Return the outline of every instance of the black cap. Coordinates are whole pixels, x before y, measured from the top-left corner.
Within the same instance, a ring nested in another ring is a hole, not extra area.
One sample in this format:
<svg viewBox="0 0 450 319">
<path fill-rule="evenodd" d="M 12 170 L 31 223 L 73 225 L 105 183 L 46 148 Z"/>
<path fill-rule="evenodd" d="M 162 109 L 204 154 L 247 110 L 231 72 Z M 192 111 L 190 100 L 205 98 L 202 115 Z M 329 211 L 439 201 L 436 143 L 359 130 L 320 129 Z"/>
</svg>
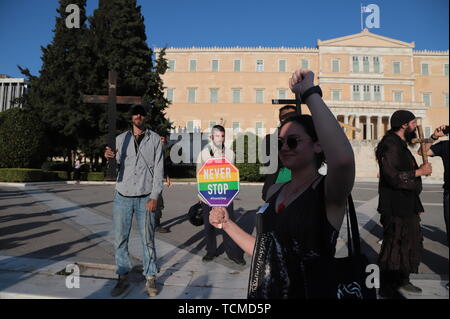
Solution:
<svg viewBox="0 0 450 319">
<path fill-rule="evenodd" d="M 415 115 L 411 112 L 406 110 L 399 110 L 395 112 L 394 112 L 390 120 L 390 124 L 392 128 L 398 128 L 402 126 L 404 124 L 406 124 L 415 119 Z"/>
<path fill-rule="evenodd" d="M 144 106 L 141 104 L 133 104 L 130 109 L 130 113 L 131 115 L 135 115 L 139 114 L 146 117 L 147 113 Z"/>
</svg>

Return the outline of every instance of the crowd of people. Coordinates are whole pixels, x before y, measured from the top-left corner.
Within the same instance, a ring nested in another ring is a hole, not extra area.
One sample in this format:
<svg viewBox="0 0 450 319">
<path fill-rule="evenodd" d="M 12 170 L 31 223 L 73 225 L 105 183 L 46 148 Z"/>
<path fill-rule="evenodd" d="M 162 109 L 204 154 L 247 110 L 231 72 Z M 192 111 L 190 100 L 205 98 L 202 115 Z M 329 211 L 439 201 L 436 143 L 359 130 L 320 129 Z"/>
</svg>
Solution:
<svg viewBox="0 0 450 319">
<path fill-rule="evenodd" d="M 323 101 L 320 87 L 314 85 L 314 74 L 307 70 L 296 70 L 289 80 L 290 89 L 308 106 L 311 115 L 299 115 L 294 106 L 285 106 L 280 109 L 279 117 L 281 125 L 271 138 L 277 138 L 280 163 L 276 172 L 266 177 L 262 194 L 265 203 L 257 212 L 256 237 L 248 233 L 236 224 L 233 203 L 226 207 L 211 207 L 201 197 L 206 243 L 206 255 L 202 258 L 205 263 L 217 258 L 216 229 L 221 228 L 226 255 L 238 265 L 245 265 L 244 253 L 251 256 L 248 298 L 306 298 L 304 274 L 298 269 L 303 259 L 309 256 L 334 257 L 336 250 L 336 241 L 347 210 L 347 205 L 355 180 L 355 159 L 350 142 L 333 114 Z M 398 292 L 421 293 L 421 288 L 410 283 L 409 274 L 418 272 L 423 250 L 420 217 L 424 210 L 420 197 L 422 186 L 421 177 L 432 174 L 431 163 L 418 165 L 408 146 L 416 136 L 417 123 L 414 114 L 405 110 L 399 110 L 392 115 L 389 129 L 376 148 L 375 153 L 379 168 L 379 199 L 378 210 L 383 228 L 383 240 L 378 262 L 381 272 L 380 296 L 394 299 Z M 143 245 L 143 271 L 149 296 L 157 296 L 158 290 L 155 281 L 158 271 L 154 231 L 169 232 L 160 223 L 164 203 L 162 198 L 163 182 L 171 185 L 168 169 L 167 139 L 146 128 L 147 110 L 141 105 L 134 105 L 131 109 L 132 129 L 117 136 L 115 151 L 108 147 L 103 155 L 107 158 L 115 158 L 118 165 L 118 174 L 114 199 L 113 217 L 118 281 L 110 295 L 117 296 L 123 294 L 129 285 L 127 276 L 132 267 L 128 251 L 128 243 L 133 215 L 135 214 Z M 233 163 L 234 152 L 224 146 L 226 134 L 224 127 L 217 125 L 212 128 L 210 143 L 202 149 L 197 162 L 197 171 L 209 157 L 224 156 Z M 431 156 L 441 156 L 445 169 L 444 200 L 444 217 L 448 233 L 448 140 L 437 143 L 427 143 L 421 150 Z M 431 138 L 433 142 L 448 134 L 448 126 L 441 126 L 435 130 Z M 326 175 L 318 173 L 326 162 Z"/>
</svg>

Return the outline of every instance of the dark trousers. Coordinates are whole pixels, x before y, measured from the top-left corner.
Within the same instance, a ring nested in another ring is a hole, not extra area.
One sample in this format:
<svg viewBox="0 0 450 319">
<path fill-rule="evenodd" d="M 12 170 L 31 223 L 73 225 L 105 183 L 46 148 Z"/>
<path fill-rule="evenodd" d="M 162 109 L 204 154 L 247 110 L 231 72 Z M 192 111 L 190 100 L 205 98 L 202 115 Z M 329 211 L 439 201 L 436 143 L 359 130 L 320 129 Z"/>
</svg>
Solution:
<svg viewBox="0 0 450 319">
<path fill-rule="evenodd" d="M 209 214 L 211 207 L 206 204 L 202 202 L 202 208 L 203 214 L 207 254 L 212 255 L 217 255 L 216 228 L 210 224 L 209 219 Z M 229 237 L 227 233 L 222 230 L 218 230 L 223 233 L 223 243 L 227 256 L 231 258 L 238 259 L 243 259 L 243 250 Z M 233 206 L 233 202 L 227 207 L 227 211 L 231 220 L 234 221 L 235 219 Z"/>
<path fill-rule="evenodd" d="M 399 270 L 394 271 L 390 270 L 385 270 L 381 269 L 380 276 L 380 287 L 385 290 L 389 290 L 390 289 L 395 290 L 402 286 L 407 285 L 405 284 L 409 283 L 409 278 L 410 274 L 408 273 L 403 272 Z"/>
<path fill-rule="evenodd" d="M 162 211 L 164 208 L 164 202 L 162 194 L 162 191 L 158 198 L 157 202 L 157 206 L 155 212 L 154 211 L 155 217 L 155 227 L 160 227 L 160 222 L 162 215 Z"/>
<path fill-rule="evenodd" d="M 74 172 L 74 180 L 75 180 L 79 181 L 80 180 L 81 172 L 81 168 L 76 169 L 75 167 Z"/>
<path fill-rule="evenodd" d="M 449 246 L 449 192 L 448 190 L 444 190 L 443 196 L 444 214 L 445 224 L 446 226 L 447 240 Z"/>
</svg>

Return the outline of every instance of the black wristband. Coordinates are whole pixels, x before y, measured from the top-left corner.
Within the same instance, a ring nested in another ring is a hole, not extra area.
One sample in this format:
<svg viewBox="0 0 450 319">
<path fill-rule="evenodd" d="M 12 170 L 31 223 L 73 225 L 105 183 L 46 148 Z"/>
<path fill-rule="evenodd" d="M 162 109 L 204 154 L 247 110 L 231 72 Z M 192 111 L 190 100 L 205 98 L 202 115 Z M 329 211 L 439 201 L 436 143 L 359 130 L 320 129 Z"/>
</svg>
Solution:
<svg viewBox="0 0 450 319">
<path fill-rule="evenodd" d="M 317 93 L 321 96 L 319 97 L 323 97 L 321 88 L 318 86 L 314 86 L 308 89 L 301 95 L 301 99 L 304 104 L 306 100 L 311 94 Z"/>
<path fill-rule="evenodd" d="M 432 137 L 435 135 L 433 134 L 429 137 L 433 140 L 435 140 L 435 141 L 439 139 L 440 138 L 436 138 Z"/>
</svg>

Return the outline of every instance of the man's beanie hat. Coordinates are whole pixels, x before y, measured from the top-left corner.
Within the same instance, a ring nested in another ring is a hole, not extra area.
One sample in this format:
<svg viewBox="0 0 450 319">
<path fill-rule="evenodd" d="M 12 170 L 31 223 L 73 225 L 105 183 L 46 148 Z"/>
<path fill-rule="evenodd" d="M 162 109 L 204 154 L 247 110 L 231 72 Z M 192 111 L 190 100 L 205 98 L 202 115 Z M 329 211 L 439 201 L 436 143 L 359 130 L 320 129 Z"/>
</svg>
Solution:
<svg viewBox="0 0 450 319">
<path fill-rule="evenodd" d="M 133 104 L 130 109 L 130 113 L 131 115 L 135 115 L 139 114 L 146 117 L 147 113 L 144 106 L 141 104 Z"/>
<path fill-rule="evenodd" d="M 406 124 L 415 119 L 415 115 L 411 112 L 406 110 L 399 110 L 395 112 L 394 112 L 390 120 L 390 124 L 392 128 L 396 128 L 400 127 L 404 124 Z"/>
</svg>

